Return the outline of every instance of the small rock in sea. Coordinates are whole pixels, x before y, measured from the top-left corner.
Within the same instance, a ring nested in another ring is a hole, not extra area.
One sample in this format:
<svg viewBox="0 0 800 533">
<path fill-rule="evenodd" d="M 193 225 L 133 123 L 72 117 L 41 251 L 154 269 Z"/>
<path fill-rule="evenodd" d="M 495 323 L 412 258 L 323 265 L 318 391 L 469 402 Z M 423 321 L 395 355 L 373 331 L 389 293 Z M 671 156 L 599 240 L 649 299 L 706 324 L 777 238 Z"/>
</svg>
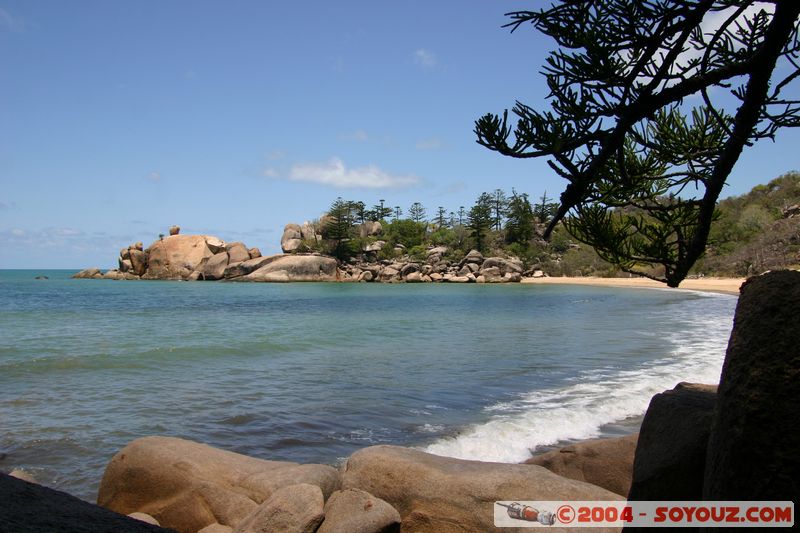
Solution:
<svg viewBox="0 0 800 533">
<path fill-rule="evenodd" d="M 31 483 L 40 484 L 36 479 L 31 473 L 21 469 L 13 469 L 9 474 L 9 475 L 18 479 Z"/>
<path fill-rule="evenodd" d="M 48 280 L 49 278 L 48 276 L 40 275 L 38 276 L 37 276 L 33 279 L 40 280 Z"/>
<path fill-rule="evenodd" d="M 159 521 L 150 515 L 146 513 L 138 512 L 134 512 L 127 515 L 130 516 L 128 517 L 153 525 L 160 526 Z"/>
</svg>

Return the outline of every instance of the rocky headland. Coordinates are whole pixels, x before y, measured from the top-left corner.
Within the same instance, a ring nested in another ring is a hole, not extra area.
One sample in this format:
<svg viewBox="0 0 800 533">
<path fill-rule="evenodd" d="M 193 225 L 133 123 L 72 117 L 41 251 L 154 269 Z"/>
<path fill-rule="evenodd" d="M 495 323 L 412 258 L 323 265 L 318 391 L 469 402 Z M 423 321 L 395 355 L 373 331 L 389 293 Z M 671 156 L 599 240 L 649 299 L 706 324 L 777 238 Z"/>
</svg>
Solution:
<svg viewBox="0 0 800 533">
<path fill-rule="evenodd" d="M 357 229 L 367 239 L 360 254 L 345 261 L 317 252 L 311 252 L 308 243 L 318 243 L 324 240 L 311 223 L 301 225 L 287 224 L 281 239 L 282 254 L 263 256 L 258 248 L 246 246 L 243 242 L 228 243 L 212 235 L 183 235 L 177 226 L 170 227 L 170 236 L 162 236 L 145 249 L 140 241 L 120 250 L 117 268 L 104 272 L 97 268 L 89 268 L 76 273 L 73 278 L 125 280 L 185 280 L 189 281 L 312 282 L 342 281 L 363 282 L 405 282 L 496 283 L 519 282 L 523 276 L 541 277 L 545 274 L 539 270 L 525 271 L 522 261 L 515 257 L 484 257 L 478 250 L 472 250 L 462 257 L 454 258 L 446 246 L 432 246 L 425 251 L 424 257 L 411 257 L 400 245 L 393 250 L 392 259 L 379 259 L 378 254 L 387 243 L 380 240 L 382 229 L 380 222 L 364 222 Z"/>
</svg>

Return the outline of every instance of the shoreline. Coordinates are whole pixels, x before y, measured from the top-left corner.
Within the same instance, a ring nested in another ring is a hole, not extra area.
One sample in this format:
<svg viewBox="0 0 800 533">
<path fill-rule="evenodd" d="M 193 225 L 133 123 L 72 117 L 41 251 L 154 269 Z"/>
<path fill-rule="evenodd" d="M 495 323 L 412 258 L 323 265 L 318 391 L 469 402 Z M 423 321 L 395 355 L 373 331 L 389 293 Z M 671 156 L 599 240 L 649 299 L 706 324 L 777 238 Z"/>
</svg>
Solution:
<svg viewBox="0 0 800 533">
<path fill-rule="evenodd" d="M 525 284 L 558 285 L 583 285 L 609 287 L 661 289 L 669 289 L 665 284 L 642 277 L 620 278 L 580 277 L 546 277 L 536 278 L 526 277 L 520 281 Z M 725 278 L 707 277 L 696 279 L 686 279 L 677 290 L 689 290 L 738 296 L 741 285 L 745 282 L 747 278 Z"/>
</svg>

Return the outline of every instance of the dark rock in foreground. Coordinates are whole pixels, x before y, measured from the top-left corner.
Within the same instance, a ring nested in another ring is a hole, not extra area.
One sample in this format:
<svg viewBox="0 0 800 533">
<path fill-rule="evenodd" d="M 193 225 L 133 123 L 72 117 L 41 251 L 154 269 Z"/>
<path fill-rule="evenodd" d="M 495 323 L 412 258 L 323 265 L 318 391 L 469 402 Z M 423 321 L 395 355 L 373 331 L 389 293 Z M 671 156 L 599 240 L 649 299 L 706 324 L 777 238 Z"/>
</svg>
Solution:
<svg viewBox="0 0 800 533">
<path fill-rule="evenodd" d="M 674 389 L 655 395 L 651 401 L 642 423 L 635 455 L 631 488 L 628 496 L 628 500 L 701 500 L 707 445 L 716 398 L 716 385 L 680 383 Z"/>
<path fill-rule="evenodd" d="M 78 533 L 139 533 L 172 531 L 133 519 L 94 505 L 67 494 L 0 473 L 0 533 L 34 533 L 53 532 Z"/>
<path fill-rule="evenodd" d="M 703 497 L 714 500 L 789 500 L 797 502 L 800 497 L 800 376 L 800 271 L 776 271 L 748 280 L 742 287 L 719 387 L 718 398 L 708 448 Z"/>
</svg>

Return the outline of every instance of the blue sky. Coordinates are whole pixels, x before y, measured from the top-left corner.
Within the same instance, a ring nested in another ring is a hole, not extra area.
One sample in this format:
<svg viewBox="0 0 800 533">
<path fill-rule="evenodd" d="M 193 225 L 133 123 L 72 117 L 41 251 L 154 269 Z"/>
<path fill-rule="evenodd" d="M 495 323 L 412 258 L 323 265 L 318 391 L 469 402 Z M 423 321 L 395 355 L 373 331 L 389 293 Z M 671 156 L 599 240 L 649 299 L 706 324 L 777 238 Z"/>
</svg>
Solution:
<svg viewBox="0 0 800 533">
<path fill-rule="evenodd" d="M 0 1 L 0 268 L 49 268 L 114 267 L 119 249 L 135 241 L 151 242 L 175 223 L 186 233 L 208 233 L 276 254 L 284 224 L 318 218 L 337 196 L 374 204 L 381 198 L 406 210 L 412 202 L 421 201 L 432 215 L 438 205 L 451 210 L 471 205 L 480 192 L 497 188 L 557 196 L 564 184 L 542 160 L 511 160 L 476 145 L 472 125 L 480 115 L 511 107 L 516 99 L 541 108 L 547 92 L 539 71 L 551 43 L 528 28 L 509 34 L 503 13 L 540 5 L 515 1 L 315 1 L 301 2 L 233 1 Z M 723 195 L 738 194 L 798 167 L 798 132 L 781 132 L 777 143 L 762 143 L 744 154 Z"/>
</svg>

